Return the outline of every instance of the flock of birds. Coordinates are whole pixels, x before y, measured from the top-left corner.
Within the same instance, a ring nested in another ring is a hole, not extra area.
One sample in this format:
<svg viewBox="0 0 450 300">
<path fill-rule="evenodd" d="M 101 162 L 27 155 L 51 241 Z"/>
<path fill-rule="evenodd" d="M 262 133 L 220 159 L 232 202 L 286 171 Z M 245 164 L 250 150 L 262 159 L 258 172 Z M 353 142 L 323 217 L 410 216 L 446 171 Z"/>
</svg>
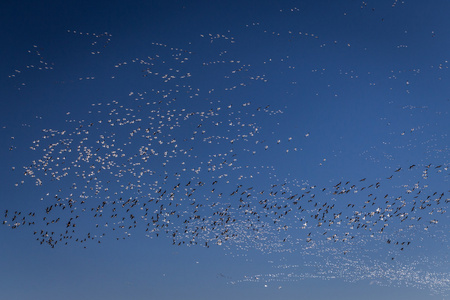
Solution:
<svg viewBox="0 0 450 300">
<path fill-rule="evenodd" d="M 288 281 L 314 277 L 333 278 L 339 277 L 351 280 L 372 279 L 381 284 L 383 274 L 395 271 L 394 277 L 417 286 L 427 285 L 444 290 L 449 289 L 448 273 L 423 275 L 415 271 L 414 264 L 402 269 L 397 261 L 412 247 L 419 247 L 428 232 L 447 229 L 437 224 L 445 223 L 450 190 L 428 183 L 448 181 L 450 163 L 446 161 L 440 164 L 419 161 L 414 164 L 391 167 L 379 178 L 355 178 L 332 180 L 328 184 L 314 185 L 295 176 L 280 176 L 278 166 L 270 161 L 294 161 L 310 137 L 309 131 L 273 134 L 286 109 L 275 103 L 260 103 L 238 93 L 247 87 L 271 84 L 270 76 L 259 72 L 254 64 L 235 59 L 231 53 L 239 40 L 228 34 L 201 34 L 213 48 L 222 43 L 229 45 L 214 58 L 198 58 L 192 44 L 179 49 L 162 43 L 150 43 L 154 53 L 147 57 L 128 59 L 113 65 L 110 80 L 119 80 L 122 74 L 136 73 L 143 79 L 153 80 L 164 88 L 127 92 L 121 99 L 95 103 L 84 113 L 68 112 L 64 129 L 42 129 L 42 136 L 30 143 L 33 159 L 22 168 L 13 166 L 10 172 L 27 177 L 15 184 L 17 188 L 33 188 L 40 197 L 41 208 L 29 211 L 5 209 L 1 219 L 3 226 L 15 230 L 29 228 L 38 243 L 52 247 L 74 244 L 86 246 L 110 240 L 123 240 L 135 235 L 166 239 L 175 246 L 223 247 L 233 253 L 257 250 L 267 254 L 302 254 L 306 258 L 302 265 L 311 266 L 311 272 L 281 272 L 265 275 L 252 275 L 233 282 L 258 281 Z M 91 54 L 99 55 L 111 43 L 111 33 L 91 34 L 68 30 L 70 34 L 93 37 Z M 39 65 L 30 65 L 25 68 L 53 69 L 55 65 L 46 62 L 35 45 L 33 52 L 40 58 Z M 384 259 L 366 261 L 360 256 L 370 250 L 378 249 Z M 206 88 L 192 80 L 196 77 L 212 77 L 218 80 Z M 262 64 L 289 63 L 289 55 L 278 59 L 266 58 Z M 356 72 L 339 70 L 340 74 L 353 80 L 359 78 Z M 300 264 L 280 264 L 276 269 L 291 270 L 299 268 Z M 314 34 L 296 31 L 295 35 L 321 40 Z M 216 68 L 204 75 L 198 68 Z M 279 32 L 263 30 L 264 34 L 280 36 Z M 317 68 L 312 73 L 326 73 L 326 68 Z M 17 70 L 9 77 L 14 78 L 22 72 Z M 412 133 L 415 129 L 408 129 L 400 135 Z M 294 31 L 287 31 L 291 42 Z M 259 22 L 245 27 L 260 27 Z M 97 76 L 78 78 L 95 80 Z M 438 239 L 446 240 L 445 231 Z M 336 257 L 332 262 L 322 257 Z M 287 11 L 298 12 L 298 7 Z M 296 69 L 293 64 L 285 69 Z M 320 48 L 328 44 L 321 41 Z"/>
</svg>

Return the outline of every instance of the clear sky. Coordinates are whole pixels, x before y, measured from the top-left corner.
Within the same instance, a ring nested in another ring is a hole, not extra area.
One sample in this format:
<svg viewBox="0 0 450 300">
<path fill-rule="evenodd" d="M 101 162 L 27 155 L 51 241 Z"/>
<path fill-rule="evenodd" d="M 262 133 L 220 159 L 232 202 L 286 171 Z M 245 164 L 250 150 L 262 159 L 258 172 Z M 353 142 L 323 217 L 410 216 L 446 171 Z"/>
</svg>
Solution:
<svg viewBox="0 0 450 300">
<path fill-rule="evenodd" d="M 0 55 L 0 154 L 1 160 L 0 237 L 0 287 L 4 299 L 331 299 L 450 299 L 449 186 L 450 117 L 449 64 L 450 32 L 449 1 L 382 0 L 324 1 L 167 1 L 3 1 L 0 5 Z"/>
</svg>

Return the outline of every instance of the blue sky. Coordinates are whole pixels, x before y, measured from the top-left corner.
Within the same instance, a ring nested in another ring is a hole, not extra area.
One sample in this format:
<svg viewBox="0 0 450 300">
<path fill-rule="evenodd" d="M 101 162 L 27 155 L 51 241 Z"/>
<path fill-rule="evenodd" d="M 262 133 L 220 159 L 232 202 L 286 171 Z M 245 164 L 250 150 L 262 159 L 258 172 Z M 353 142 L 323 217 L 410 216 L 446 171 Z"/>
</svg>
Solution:
<svg viewBox="0 0 450 300">
<path fill-rule="evenodd" d="M 0 37 L 6 46 L 1 48 L 0 83 L 0 120 L 2 197 L 0 202 L 2 270 L 0 276 L 4 296 L 10 299 L 126 299 L 327 299 L 332 296 L 349 299 L 447 299 L 449 295 L 448 186 L 450 107 L 448 60 L 450 25 L 446 14 L 450 4 L 446 1 L 301 1 L 149 1 L 5 2 L 0 5 Z"/>
</svg>

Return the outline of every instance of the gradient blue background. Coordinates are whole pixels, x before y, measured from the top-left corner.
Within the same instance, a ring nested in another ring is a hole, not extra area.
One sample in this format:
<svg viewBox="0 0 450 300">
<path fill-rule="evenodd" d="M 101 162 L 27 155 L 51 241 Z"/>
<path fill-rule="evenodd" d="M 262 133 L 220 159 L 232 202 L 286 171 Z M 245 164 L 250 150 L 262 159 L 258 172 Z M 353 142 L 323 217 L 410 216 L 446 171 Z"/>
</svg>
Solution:
<svg viewBox="0 0 450 300">
<path fill-rule="evenodd" d="M 174 84 L 188 84 L 201 90 L 194 100 L 180 94 L 176 99 L 194 110 L 208 110 L 211 99 L 238 106 L 247 101 L 252 102 L 252 108 L 269 106 L 272 111 L 282 110 L 283 114 L 271 116 L 259 114 L 255 117 L 272 152 L 268 154 L 259 146 L 239 142 L 234 146 L 242 164 L 276 166 L 274 173 L 280 180 L 288 178 L 328 187 L 340 181 L 367 178 L 373 183 L 392 174 L 395 169 L 415 164 L 422 169 L 403 174 L 397 185 L 412 184 L 419 179 L 424 165 L 449 165 L 450 94 L 448 65 L 450 42 L 449 2 L 444 0 L 431 1 L 323 1 L 3 1 L 0 5 L 0 56 L 0 123 L 1 187 L 0 210 L 37 211 L 45 209 L 41 196 L 58 189 L 58 184 L 52 183 L 37 187 L 23 175 L 23 167 L 40 156 L 29 149 L 33 140 L 40 139 L 44 128 L 69 131 L 76 127 L 65 120 L 97 119 L 88 113 L 94 103 L 109 103 L 115 99 L 126 107 L 137 107 L 129 93 L 174 88 Z M 415 246 L 399 256 L 400 263 L 430 259 L 432 270 L 443 273 L 444 292 L 436 294 L 430 287 L 409 287 L 400 280 L 388 279 L 388 286 L 378 284 L 373 280 L 349 282 L 344 278 L 246 282 L 245 276 L 278 273 L 271 262 L 293 264 L 304 259 L 301 254 L 263 253 L 251 248 L 242 252 L 232 247 L 175 247 L 170 238 L 147 239 L 142 233 L 123 241 L 105 238 L 101 244 L 57 246 L 53 249 L 35 241 L 32 227 L 13 230 L 6 226 L 0 227 L 1 255 L 0 287 L 3 299 L 330 299 L 447 299 L 449 295 L 449 268 L 448 214 L 440 214 L 439 224 L 427 233 L 420 231 L 413 235 Z M 131 61 L 159 54 L 168 64 L 153 67 L 162 71 L 173 67 L 193 75 L 185 80 L 166 83 L 159 78 L 142 77 L 145 66 Z M 448 191 L 448 172 L 430 175 L 428 184 L 440 192 Z M 186 65 L 175 64 L 170 47 L 185 49 L 192 52 Z M 275 143 L 281 138 L 283 147 L 290 136 L 301 151 L 287 153 Z M 112 34 L 106 47 L 102 47 L 109 36 L 99 38 L 71 33 L 67 31 Z M 389 259 L 382 250 L 371 254 L 361 250 L 369 259 Z M 240 60 L 239 64 L 202 65 L 215 60 Z M 265 178 L 245 181 L 248 185 L 263 186 L 271 180 Z M 208 33 L 230 36 L 235 41 L 208 38 Z M 50 70 L 27 69 L 26 65 L 51 66 Z M 247 72 L 230 73 L 244 64 Z M 298 273 L 311 272 L 309 266 L 296 269 Z M 256 150 L 262 156 L 251 156 L 245 149 Z M 216 135 L 227 136 L 226 130 L 217 129 Z M 263 75 L 267 82 L 250 78 Z M 163 43 L 169 47 L 158 47 L 151 43 Z M 192 134 L 182 128 L 178 134 Z M 127 66 L 113 67 L 122 62 L 127 62 Z M 395 191 L 394 187 L 387 187 L 386 193 Z M 207 93 L 212 87 L 216 90 L 211 96 Z M 401 228 L 401 224 L 392 223 L 393 228 Z M 24 185 L 13 186 L 24 179 Z M 232 92 L 225 89 L 236 85 Z M 84 226 L 92 226 L 88 219 Z"/>
</svg>

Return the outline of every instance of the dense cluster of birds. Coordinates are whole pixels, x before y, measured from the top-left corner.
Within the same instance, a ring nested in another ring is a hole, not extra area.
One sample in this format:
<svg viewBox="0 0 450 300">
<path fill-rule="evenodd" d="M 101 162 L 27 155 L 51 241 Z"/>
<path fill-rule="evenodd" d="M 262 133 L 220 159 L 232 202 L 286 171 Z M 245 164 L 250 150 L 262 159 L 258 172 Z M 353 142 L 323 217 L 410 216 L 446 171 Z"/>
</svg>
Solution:
<svg viewBox="0 0 450 300">
<path fill-rule="evenodd" d="M 381 177 L 333 179 L 327 184 L 313 184 L 296 176 L 280 176 L 278 161 L 294 161 L 310 138 L 310 131 L 281 132 L 277 128 L 287 109 L 278 103 L 263 103 L 245 94 L 246 87 L 267 86 L 274 77 L 263 73 L 260 65 L 279 64 L 284 71 L 297 68 L 289 55 L 263 59 L 259 66 L 236 58 L 232 50 L 240 41 L 229 32 L 200 34 L 202 48 L 206 39 L 211 48 L 226 45 L 212 57 L 199 57 L 191 44 L 180 48 L 157 42 L 150 43 L 152 55 L 123 60 L 112 65 L 110 80 L 119 80 L 133 73 L 162 87 L 137 91 L 127 91 L 116 100 L 93 103 L 84 113 L 68 111 L 63 129 L 43 129 L 40 137 L 31 142 L 32 160 L 22 168 L 13 166 L 11 172 L 26 177 L 17 181 L 16 188 L 34 189 L 41 208 L 28 211 L 5 209 L 1 219 L 3 226 L 16 230 L 29 227 L 38 243 L 52 247 L 79 243 L 84 247 L 110 239 L 123 240 L 139 234 L 152 238 L 164 238 L 176 246 L 222 247 L 234 253 L 258 250 L 267 254 L 301 254 L 306 258 L 302 265 L 312 268 L 306 272 L 289 272 L 300 265 L 281 264 L 274 267 L 285 271 L 267 275 L 253 275 L 233 282 L 294 280 L 315 277 L 355 280 L 369 279 L 383 285 L 383 274 L 391 273 L 408 284 L 433 286 L 437 289 L 449 289 L 448 273 L 422 275 L 412 263 L 406 268 L 396 261 L 413 247 L 420 247 L 421 241 L 447 225 L 440 227 L 441 218 L 446 222 L 450 191 L 440 184 L 448 180 L 450 164 L 445 159 L 440 163 L 421 161 L 406 165 L 391 164 Z M 350 43 L 323 40 L 313 33 L 289 30 L 279 32 L 262 29 L 259 21 L 245 26 L 265 35 L 286 36 L 290 44 L 297 37 L 312 39 L 321 48 L 327 45 L 354 47 Z M 69 34 L 92 38 L 90 53 L 100 55 L 110 43 L 112 35 L 107 32 L 99 34 L 68 30 Z M 314 76 L 334 72 L 350 80 L 368 79 L 370 86 L 375 85 L 369 77 L 353 69 L 333 71 L 320 67 L 312 70 Z M 45 60 L 35 45 L 31 52 L 39 57 L 39 63 L 25 68 L 54 69 L 53 64 Z M 400 137 L 422 131 L 426 125 L 418 125 L 393 134 L 393 144 Z M 368 262 L 360 255 L 375 249 L 385 258 Z M 371 148 L 360 155 L 377 163 Z M 414 143 L 394 144 L 397 149 L 413 148 Z M 388 78 L 394 80 L 405 75 L 392 71 Z M 421 110 L 429 108 L 409 105 L 404 110 Z M 435 151 L 435 146 L 427 141 L 428 152 Z M 10 78 L 18 76 L 22 72 L 16 69 Z M 284 11 L 294 13 L 300 10 L 295 7 Z M 439 70 L 448 68 L 446 62 L 439 65 Z M 195 78 L 205 79 L 206 83 L 194 82 Z M 95 80 L 97 76 L 77 78 Z M 336 257 L 332 260 L 324 261 L 322 257 Z M 389 153 L 382 153 L 385 158 L 390 159 Z M 439 239 L 446 240 L 445 232 Z"/>
</svg>

